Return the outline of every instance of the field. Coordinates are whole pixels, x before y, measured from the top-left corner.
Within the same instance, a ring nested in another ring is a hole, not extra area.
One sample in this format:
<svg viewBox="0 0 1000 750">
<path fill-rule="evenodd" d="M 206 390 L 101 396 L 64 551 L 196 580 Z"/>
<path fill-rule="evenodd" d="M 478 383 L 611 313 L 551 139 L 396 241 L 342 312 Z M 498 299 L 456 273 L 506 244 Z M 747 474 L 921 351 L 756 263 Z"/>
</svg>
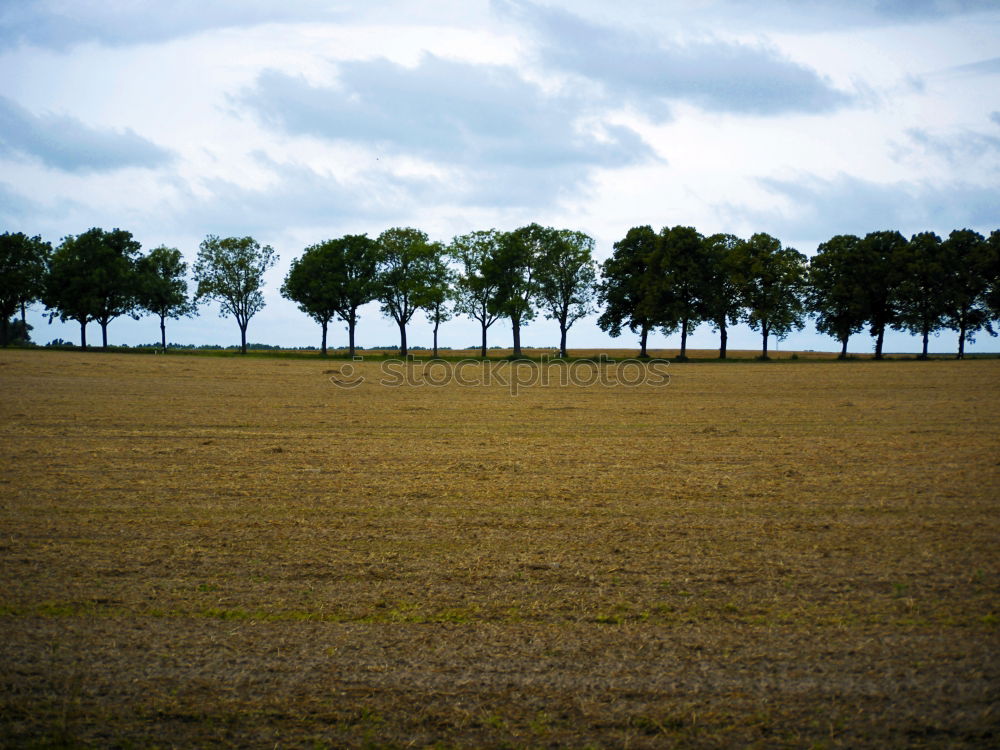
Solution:
<svg viewBox="0 0 1000 750">
<path fill-rule="evenodd" d="M 463 386 L 419 365 L 384 372 L 382 363 L 313 358 L 166 356 L 3 350 L 0 354 L 0 416 L 4 465 L 0 486 L 0 746 L 395 747 L 986 747 L 1000 742 L 1000 361 L 673 363 L 668 378 L 629 387 L 614 363 L 602 367 L 605 383 L 560 382 L 561 364 L 548 367 L 545 379 L 514 369 L 468 368 Z"/>
</svg>

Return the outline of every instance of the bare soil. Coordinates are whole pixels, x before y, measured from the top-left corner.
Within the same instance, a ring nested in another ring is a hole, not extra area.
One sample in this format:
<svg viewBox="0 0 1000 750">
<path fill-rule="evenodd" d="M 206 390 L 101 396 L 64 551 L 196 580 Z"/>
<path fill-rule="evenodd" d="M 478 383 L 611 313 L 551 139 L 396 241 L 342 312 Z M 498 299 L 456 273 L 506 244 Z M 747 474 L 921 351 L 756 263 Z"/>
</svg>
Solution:
<svg viewBox="0 0 1000 750">
<path fill-rule="evenodd" d="M 7 747 L 141 746 L 180 747 L 988 747 L 1000 744 L 1000 361 L 705 363 L 670 365 L 668 385 L 624 386 L 611 371 L 604 386 L 536 379 L 511 394 L 509 365 L 484 385 L 478 369 L 464 372 L 475 384 L 445 383 L 422 362 L 385 373 L 380 362 L 264 357 L 159 356 L 0 351 L 0 432 L 5 460 L 0 486 L 0 745 Z"/>
</svg>

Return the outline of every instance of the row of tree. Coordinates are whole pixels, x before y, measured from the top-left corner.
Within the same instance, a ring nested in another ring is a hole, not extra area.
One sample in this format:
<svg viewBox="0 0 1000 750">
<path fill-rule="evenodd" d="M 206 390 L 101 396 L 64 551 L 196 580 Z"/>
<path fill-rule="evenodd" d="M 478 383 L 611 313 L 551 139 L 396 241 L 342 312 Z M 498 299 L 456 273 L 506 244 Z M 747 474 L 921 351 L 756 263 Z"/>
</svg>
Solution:
<svg viewBox="0 0 1000 750">
<path fill-rule="evenodd" d="M 769 335 L 782 337 L 803 327 L 807 315 L 814 316 L 817 329 L 841 342 L 841 358 L 846 357 L 849 338 L 867 327 L 875 342 L 875 358 L 881 359 L 885 332 L 889 327 L 923 336 L 922 358 L 927 356 L 929 335 L 947 328 L 958 333 L 958 358 L 964 355 L 964 345 L 983 329 L 995 336 L 992 323 L 1000 319 L 1000 229 L 987 238 L 969 229 L 955 230 L 944 240 L 932 232 L 918 233 L 908 240 L 897 231 L 876 231 L 865 236 L 839 235 L 820 245 L 812 260 L 766 233 L 755 234 L 747 240 L 723 233 L 705 237 L 690 227 L 665 228 L 658 233 L 647 225 L 631 229 L 604 264 L 598 297 L 605 309 L 598 322 L 601 328 L 616 337 L 625 326 L 639 335 L 643 355 L 649 331 L 681 332 L 681 358 L 685 357 L 687 335 L 694 326 L 706 321 L 720 333 L 720 358 L 726 357 L 727 325 L 743 322 L 762 334 L 762 356 L 766 358 Z"/>
<path fill-rule="evenodd" d="M 954 230 L 946 240 L 926 231 L 907 240 L 897 231 L 872 232 L 863 238 L 841 234 L 822 244 L 811 260 L 767 234 L 756 234 L 746 240 L 725 233 L 704 237 L 692 227 L 677 226 L 656 232 L 649 226 L 631 228 L 599 270 L 593 258 L 594 241 L 584 233 L 532 224 L 512 231 L 484 230 L 457 236 L 448 244 L 433 242 L 418 228 L 390 228 L 376 238 L 351 234 L 310 246 L 292 264 L 280 291 L 322 327 L 322 352 L 326 354 L 328 325 L 335 317 L 346 323 L 352 356 L 360 307 L 375 300 L 400 329 L 400 354 L 407 354 L 406 325 L 421 310 L 433 326 L 435 357 L 440 324 L 460 313 L 481 324 L 481 355 L 486 356 L 488 328 L 504 317 L 511 322 L 515 357 L 521 354 L 520 329 L 540 312 L 560 325 L 560 354 L 566 355 L 567 333 L 574 322 L 602 307 L 598 326 L 616 338 L 627 328 L 638 335 L 643 357 L 650 331 L 681 332 L 680 358 L 685 358 L 689 332 L 705 321 L 720 333 L 720 357 L 725 358 L 728 326 L 742 322 L 761 332 L 765 359 L 769 336 L 784 337 L 812 315 L 819 330 L 839 340 L 845 357 L 849 338 L 867 327 L 876 341 L 875 356 L 880 359 L 887 327 L 922 335 L 924 357 L 930 334 L 949 328 L 959 333 L 958 357 L 964 354 L 964 344 L 1000 318 L 1000 229 L 986 238 L 970 230 Z M 200 301 L 213 300 L 238 323 L 244 353 L 249 320 L 264 307 L 263 276 L 278 261 L 273 249 L 250 238 L 208 236 L 201 244 L 193 270 L 196 292 L 189 298 L 186 265 L 179 250 L 160 246 L 142 256 L 140 245 L 128 231 L 95 229 L 67 238 L 54 250 L 38 237 L 7 233 L 0 236 L 0 334 L 4 343 L 27 331 L 24 307 L 40 300 L 54 317 L 80 323 L 82 347 L 86 347 L 86 324 L 98 321 L 106 348 L 108 323 L 119 316 L 158 315 L 162 346 L 166 348 L 166 319 L 195 314 Z M 20 308 L 21 321 L 10 321 Z"/>
</svg>

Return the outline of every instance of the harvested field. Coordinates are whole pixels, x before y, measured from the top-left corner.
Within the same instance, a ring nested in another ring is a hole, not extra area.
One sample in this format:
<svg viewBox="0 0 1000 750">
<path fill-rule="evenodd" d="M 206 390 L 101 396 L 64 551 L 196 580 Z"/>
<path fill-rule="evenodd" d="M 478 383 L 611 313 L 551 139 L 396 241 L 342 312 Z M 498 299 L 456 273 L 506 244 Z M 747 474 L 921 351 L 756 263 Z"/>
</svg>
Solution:
<svg viewBox="0 0 1000 750">
<path fill-rule="evenodd" d="M 518 386 L 468 370 L 469 384 L 382 386 L 380 363 L 337 360 L 2 351 L 0 421 L 5 460 L 0 495 L 0 746 L 514 747 L 916 747 L 995 746 L 1000 739 L 1000 361 L 701 363 L 669 366 L 670 385 L 615 386 L 560 384 L 558 376 Z M 402 381 L 442 380 L 418 363 Z"/>
</svg>

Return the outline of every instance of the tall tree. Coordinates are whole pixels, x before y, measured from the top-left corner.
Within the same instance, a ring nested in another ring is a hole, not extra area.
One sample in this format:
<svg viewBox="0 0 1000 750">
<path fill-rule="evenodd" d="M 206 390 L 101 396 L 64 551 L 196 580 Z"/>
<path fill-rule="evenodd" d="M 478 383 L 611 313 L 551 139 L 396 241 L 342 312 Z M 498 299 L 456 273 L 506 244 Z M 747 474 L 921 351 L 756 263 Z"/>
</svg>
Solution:
<svg viewBox="0 0 1000 750">
<path fill-rule="evenodd" d="M 1000 322 L 1000 230 L 993 230 L 988 238 L 989 264 L 988 276 L 989 282 L 989 290 L 987 294 L 987 302 L 991 316 L 994 321 Z"/>
<path fill-rule="evenodd" d="M 266 305 L 262 292 L 264 274 L 277 263 L 278 257 L 269 245 L 262 246 L 251 237 L 230 237 L 222 238 L 209 234 L 201 244 L 194 268 L 194 279 L 197 283 L 196 300 L 204 299 L 215 300 L 220 304 L 220 317 L 233 316 L 238 324 L 241 336 L 241 352 L 246 355 L 246 331 L 250 319 Z"/>
<path fill-rule="evenodd" d="M 965 342 L 973 343 L 977 332 L 985 330 L 991 335 L 996 336 L 991 324 L 991 312 L 989 306 L 991 264 L 991 246 L 982 235 L 969 229 L 953 230 L 943 244 L 946 270 L 944 289 L 944 320 L 947 326 L 959 334 L 956 358 L 963 359 Z"/>
<path fill-rule="evenodd" d="M 772 334 L 783 337 L 793 329 L 801 329 L 803 325 L 804 306 L 802 297 L 805 287 L 807 260 L 805 256 L 792 248 L 783 248 L 779 240 L 765 233 L 758 233 L 739 246 L 736 257 L 737 281 L 746 312 L 746 321 L 752 329 L 760 330 L 762 335 L 762 350 L 761 359 L 768 360 L 768 337 Z"/>
<path fill-rule="evenodd" d="M 39 236 L 29 237 L 21 233 L 5 233 L 0 236 L 0 326 L 4 327 L 0 335 L 4 347 L 13 337 L 8 329 L 9 321 L 20 308 L 21 315 L 21 333 L 27 337 L 26 306 L 42 298 L 48 261 L 52 247 Z"/>
<path fill-rule="evenodd" d="M 433 358 L 438 358 L 438 333 L 441 324 L 451 319 L 452 315 L 452 310 L 449 305 L 454 296 L 453 286 L 455 275 L 448 265 L 447 261 L 446 248 L 440 243 L 434 242 L 429 244 L 433 255 L 428 277 L 428 284 L 423 294 L 419 296 L 417 303 L 425 312 L 427 319 L 433 326 Z"/>
<path fill-rule="evenodd" d="M 160 246 L 151 250 L 148 255 L 140 258 L 137 263 L 138 281 L 138 296 L 139 306 L 150 313 L 159 317 L 162 349 L 166 352 L 167 344 L 164 321 L 168 318 L 174 319 L 195 314 L 197 307 L 188 297 L 188 287 L 186 279 L 187 265 L 178 249 Z"/>
<path fill-rule="evenodd" d="M 944 326 L 946 280 L 948 273 L 941 238 L 933 232 L 923 232 L 913 236 L 907 245 L 901 248 L 899 255 L 901 277 L 896 296 L 898 325 L 922 338 L 922 359 L 928 359 L 929 336 Z"/>
<path fill-rule="evenodd" d="M 138 297 L 138 277 L 136 263 L 141 246 L 128 231 L 117 229 L 109 231 L 93 228 L 77 236 L 67 236 L 52 256 L 43 302 L 54 311 L 49 318 L 58 314 L 61 320 L 73 319 L 81 324 L 81 346 L 86 349 L 86 323 L 93 320 L 102 326 L 102 348 L 107 348 L 107 328 L 111 320 L 124 314 L 132 314 L 137 307 Z"/>
<path fill-rule="evenodd" d="M 557 321 L 560 329 L 560 357 L 567 357 L 567 331 L 579 319 L 593 312 L 593 303 L 595 296 L 596 268 L 593 256 L 594 240 L 582 232 L 564 229 L 556 231 L 537 259 L 538 300 L 545 311 L 546 317 Z"/>
<path fill-rule="evenodd" d="M 378 298 L 381 302 L 383 313 L 396 321 L 400 331 L 400 356 L 408 356 L 406 326 L 425 298 L 432 283 L 436 249 L 432 246 L 424 232 L 413 228 L 391 228 L 381 233 L 378 239 L 379 270 L 377 278 Z"/>
<path fill-rule="evenodd" d="M 661 322 L 657 318 L 656 296 L 657 286 L 656 276 L 651 266 L 651 260 L 657 246 L 657 235 L 649 225 L 631 228 L 623 239 L 614 244 L 612 256 L 602 263 L 602 278 L 598 285 L 598 304 L 605 309 L 598 319 L 598 326 L 613 337 L 618 338 L 624 326 L 640 336 L 640 357 L 647 358 L 647 341 L 649 331 Z"/>
<path fill-rule="evenodd" d="M 656 275 L 658 316 L 666 334 L 679 328 L 681 332 L 680 360 L 686 360 L 686 345 L 689 332 L 706 317 L 706 292 L 709 276 L 708 257 L 704 251 L 703 238 L 693 227 L 675 226 L 661 230 L 652 262 L 653 270 Z"/>
<path fill-rule="evenodd" d="M 329 323 L 335 315 L 347 324 L 349 343 L 349 355 L 353 357 L 356 351 L 355 336 L 356 326 L 359 319 L 358 308 L 375 299 L 377 291 L 376 276 L 378 256 L 376 241 L 363 234 L 332 239 L 306 248 L 301 257 L 294 260 L 281 288 L 281 294 L 297 303 L 300 309 L 319 323 L 322 331 L 321 350 L 323 356 L 327 355 L 327 332 Z"/>
<path fill-rule="evenodd" d="M 806 298 L 807 307 L 815 316 L 817 330 L 833 337 L 841 344 L 840 359 L 846 359 L 849 338 L 863 328 L 865 322 L 863 294 L 860 275 L 863 271 L 859 254 L 860 239 L 853 235 L 838 235 L 819 245 L 816 255 L 810 260 Z"/>
<path fill-rule="evenodd" d="M 455 311 L 479 321 L 481 329 L 481 355 L 484 359 L 487 354 L 487 331 L 500 317 L 498 301 L 499 279 L 492 272 L 494 265 L 492 260 L 499 252 L 504 234 L 494 229 L 477 231 L 454 237 L 448 249 L 449 255 L 458 263 L 459 267 L 455 283 Z"/>
<path fill-rule="evenodd" d="M 907 243 L 906 239 L 897 231 L 878 231 L 867 234 L 858 244 L 858 265 L 864 317 L 869 326 L 869 332 L 876 339 L 875 350 L 875 360 L 882 360 L 885 329 L 899 324 L 899 289 L 903 276 L 903 264 L 902 259 Z"/>
<path fill-rule="evenodd" d="M 545 252 L 545 248 L 556 241 L 556 231 L 534 223 L 505 234 L 499 248 L 499 252 L 492 257 L 491 273 L 495 275 L 499 284 L 496 307 L 501 316 L 509 318 L 512 326 L 513 344 L 513 357 L 520 357 L 522 353 L 520 338 L 521 327 L 535 317 L 534 303 L 538 292 L 538 284 L 535 273 L 537 259 Z"/>
<path fill-rule="evenodd" d="M 704 294 L 705 318 L 720 334 L 719 359 L 725 359 L 727 355 L 728 324 L 737 324 L 741 320 L 742 309 L 739 291 L 735 278 L 735 257 L 739 247 L 743 240 L 731 234 L 716 234 L 704 239 L 703 245 L 708 271 Z"/>
</svg>

